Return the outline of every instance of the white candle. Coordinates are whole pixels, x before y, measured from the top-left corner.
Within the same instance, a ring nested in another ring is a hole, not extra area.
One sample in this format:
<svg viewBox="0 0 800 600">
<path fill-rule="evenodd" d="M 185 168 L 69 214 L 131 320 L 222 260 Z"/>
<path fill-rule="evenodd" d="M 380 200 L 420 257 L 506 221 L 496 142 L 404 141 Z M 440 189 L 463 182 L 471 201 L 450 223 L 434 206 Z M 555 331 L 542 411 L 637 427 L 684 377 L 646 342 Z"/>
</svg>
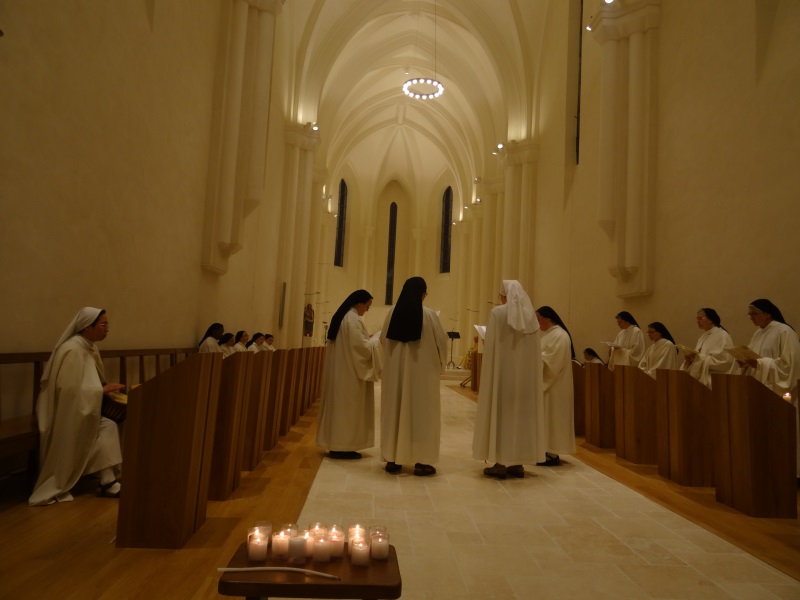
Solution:
<svg viewBox="0 0 800 600">
<path fill-rule="evenodd" d="M 349 548 L 351 559 L 351 563 L 356 566 L 369 566 L 370 556 L 370 548 L 368 543 L 362 538 L 358 538 L 354 543 L 350 543 Z"/>
<path fill-rule="evenodd" d="M 274 557 L 281 558 L 286 558 L 288 555 L 289 541 L 290 537 L 286 532 L 282 531 L 277 533 L 273 534 L 272 541 L 272 551 Z"/>
<path fill-rule="evenodd" d="M 281 530 L 285 531 L 289 537 L 293 537 L 297 535 L 298 531 L 297 525 L 293 523 L 285 523 L 281 526 Z"/>
<path fill-rule="evenodd" d="M 248 553 L 248 560 L 256 562 L 257 561 L 265 561 L 267 557 L 268 539 L 257 534 L 253 534 L 248 537 L 247 547 Z"/>
<path fill-rule="evenodd" d="M 360 537 L 364 537 L 366 533 L 366 528 L 359 524 L 355 524 L 350 527 L 348 531 L 348 541 Z"/>
<path fill-rule="evenodd" d="M 312 557 L 313 546 L 315 539 L 313 533 L 307 530 L 307 531 L 302 532 L 301 536 L 305 539 L 306 543 L 306 547 L 305 554 L 306 557 Z"/>
<path fill-rule="evenodd" d="M 791 393 L 788 392 L 783 395 L 783 399 L 788 402 L 792 402 L 792 398 Z"/>
<path fill-rule="evenodd" d="M 300 564 L 305 563 L 306 557 L 306 549 L 307 543 L 304 537 L 297 536 L 288 539 L 288 559 L 290 564 Z"/>
<path fill-rule="evenodd" d="M 327 528 L 323 524 L 318 522 L 319 523 L 314 523 L 309 525 L 308 530 L 310 532 L 316 537 L 320 535 L 328 534 Z"/>
<path fill-rule="evenodd" d="M 271 523 L 267 522 L 258 522 L 248 530 L 248 539 L 250 534 L 255 534 L 261 536 L 267 543 L 268 546 L 272 536 L 272 528 Z"/>
<path fill-rule="evenodd" d="M 331 557 L 331 545 L 329 541 L 323 537 L 318 537 L 313 543 L 312 557 L 314 562 L 323 563 L 329 562 Z"/>
<path fill-rule="evenodd" d="M 387 560 L 389 555 L 389 536 L 385 533 L 376 533 L 371 536 L 371 541 L 370 545 L 371 549 L 371 557 L 378 560 Z"/>
<path fill-rule="evenodd" d="M 338 558 L 343 555 L 344 547 L 344 535 L 341 533 L 332 533 L 329 535 L 330 555 L 333 558 Z"/>
</svg>

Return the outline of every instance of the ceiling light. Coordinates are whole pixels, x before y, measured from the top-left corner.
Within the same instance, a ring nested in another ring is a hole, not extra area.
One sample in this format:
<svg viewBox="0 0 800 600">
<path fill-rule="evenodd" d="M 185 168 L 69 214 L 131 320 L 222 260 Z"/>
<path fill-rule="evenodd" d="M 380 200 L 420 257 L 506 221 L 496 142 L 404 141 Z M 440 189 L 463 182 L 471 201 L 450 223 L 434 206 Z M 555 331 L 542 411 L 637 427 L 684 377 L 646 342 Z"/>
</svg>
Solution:
<svg viewBox="0 0 800 600">
<path fill-rule="evenodd" d="M 436 79 L 437 65 L 436 51 L 437 49 L 437 6 L 434 0 L 434 78 L 412 78 L 405 81 L 402 87 L 403 93 L 411 98 L 421 100 L 435 99 L 441 96 L 444 91 L 444 86 Z M 408 70 L 405 74 L 408 75 Z"/>
</svg>

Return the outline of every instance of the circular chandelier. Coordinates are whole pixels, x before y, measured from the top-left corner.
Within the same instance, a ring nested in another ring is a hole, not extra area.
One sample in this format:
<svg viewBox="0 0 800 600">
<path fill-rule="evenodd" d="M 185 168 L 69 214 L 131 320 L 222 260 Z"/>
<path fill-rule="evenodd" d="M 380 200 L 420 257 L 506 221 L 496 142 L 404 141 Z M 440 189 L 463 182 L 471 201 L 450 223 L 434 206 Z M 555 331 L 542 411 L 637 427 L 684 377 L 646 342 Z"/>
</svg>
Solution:
<svg viewBox="0 0 800 600">
<path fill-rule="evenodd" d="M 404 94 L 411 98 L 424 100 L 437 98 L 443 94 L 444 90 L 444 85 L 435 79 L 425 78 L 413 78 L 406 81 L 402 87 Z"/>
</svg>

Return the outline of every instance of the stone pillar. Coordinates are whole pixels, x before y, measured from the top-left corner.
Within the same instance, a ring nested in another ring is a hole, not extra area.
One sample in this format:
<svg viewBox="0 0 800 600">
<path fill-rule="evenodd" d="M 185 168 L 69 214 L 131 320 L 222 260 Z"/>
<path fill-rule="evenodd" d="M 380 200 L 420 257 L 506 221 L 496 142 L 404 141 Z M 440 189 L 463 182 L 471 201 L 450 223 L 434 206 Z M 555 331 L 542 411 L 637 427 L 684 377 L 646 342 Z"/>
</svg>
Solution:
<svg viewBox="0 0 800 600">
<path fill-rule="evenodd" d="M 245 195 L 245 214 L 248 214 L 259 205 L 263 198 L 268 127 L 270 112 L 271 80 L 273 60 L 276 19 L 282 9 L 282 2 L 278 0 L 249 0 L 251 5 L 257 9 L 257 41 L 253 93 L 253 121 L 248 133 L 250 137 L 250 148 Z"/>
<path fill-rule="evenodd" d="M 610 274 L 617 279 L 617 296 L 622 297 L 649 295 L 653 289 L 654 238 L 652 216 L 655 197 L 657 116 L 656 95 L 658 59 L 657 54 L 657 34 L 660 18 L 660 0 L 619 0 L 609 5 L 603 4 L 592 20 L 593 35 L 602 48 L 600 147 L 598 186 L 598 223 L 611 238 L 612 245 Z"/>
</svg>

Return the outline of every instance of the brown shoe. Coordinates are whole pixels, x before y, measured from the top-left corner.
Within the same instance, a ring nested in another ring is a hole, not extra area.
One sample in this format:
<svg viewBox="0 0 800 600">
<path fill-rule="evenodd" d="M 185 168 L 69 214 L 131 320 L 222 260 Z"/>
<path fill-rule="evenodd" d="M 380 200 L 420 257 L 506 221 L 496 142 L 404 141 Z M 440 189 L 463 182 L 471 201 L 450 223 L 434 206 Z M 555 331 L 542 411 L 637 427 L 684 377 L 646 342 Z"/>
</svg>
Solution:
<svg viewBox="0 0 800 600">
<path fill-rule="evenodd" d="M 499 479 L 505 480 L 507 476 L 507 468 L 503 465 L 496 463 L 494 466 L 485 468 L 483 472 L 487 476 Z"/>
<path fill-rule="evenodd" d="M 525 473 L 523 465 L 512 465 L 507 468 L 507 473 L 508 477 L 523 478 L 525 477 Z"/>
</svg>

